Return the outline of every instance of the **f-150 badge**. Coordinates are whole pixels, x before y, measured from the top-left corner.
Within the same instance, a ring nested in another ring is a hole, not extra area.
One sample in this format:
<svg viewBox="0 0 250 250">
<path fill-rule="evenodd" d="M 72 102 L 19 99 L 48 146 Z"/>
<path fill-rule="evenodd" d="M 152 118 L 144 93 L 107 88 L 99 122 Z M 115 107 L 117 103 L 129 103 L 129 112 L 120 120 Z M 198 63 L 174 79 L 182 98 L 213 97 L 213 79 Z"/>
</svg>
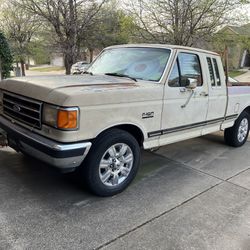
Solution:
<svg viewBox="0 0 250 250">
<path fill-rule="evenodd" d="M 153 118 L 154 116 L 154 112 L 144 112 L 146 113 L 142 113 L 142 119 L 144 119 Z"/>
</svg>

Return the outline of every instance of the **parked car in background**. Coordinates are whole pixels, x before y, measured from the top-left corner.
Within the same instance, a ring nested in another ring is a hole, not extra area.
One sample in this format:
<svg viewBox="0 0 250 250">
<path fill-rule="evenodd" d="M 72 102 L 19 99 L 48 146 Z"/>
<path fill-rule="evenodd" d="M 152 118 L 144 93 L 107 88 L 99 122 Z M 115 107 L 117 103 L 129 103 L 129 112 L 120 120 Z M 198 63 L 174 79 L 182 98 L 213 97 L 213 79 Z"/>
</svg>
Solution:
<svg viewBox="0 0 250 250">
<path fill-rule="evenodd" d="M 81 62 L 78 62 L 72 65 L 72 66 L 71 70 L 72 74 L 80 74 L 84 72 L 88 67 L 90 64 L 88 62 L 84 61 L 79 61 Z"/>
</svg>

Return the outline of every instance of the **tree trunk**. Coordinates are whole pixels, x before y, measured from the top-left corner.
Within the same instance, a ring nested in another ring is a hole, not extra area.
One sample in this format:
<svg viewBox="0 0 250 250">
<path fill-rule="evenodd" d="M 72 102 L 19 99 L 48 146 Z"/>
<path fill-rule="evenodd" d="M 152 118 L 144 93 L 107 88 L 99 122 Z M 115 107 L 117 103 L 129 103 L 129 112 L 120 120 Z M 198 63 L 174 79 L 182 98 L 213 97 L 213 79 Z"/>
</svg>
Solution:
<svg viewBox="0 0 250 250">
<path fill-rule="evenodd" d="M 66 75 L 70 75 L 71 73 L 71 68 L 70 64 L 66 58 L 65 56 L 65 73 Z"/>
<path fill-rule="evenodd" d="M 75 62 L 74 57 L 75 59 L 74 54 L 74 46 L 73 48 L 69 48 L 65 51 L 64 56 L 64 65 L 66 70 L 65 74 L 66 72 L 66 75 L 70 75 L 71 73 L 71 68 L 72 66 Z"/>
<path fill-rule="evenodd" d="M 71 68 L 72 66 L 75 62 L 77 47 L 77 39 L 76 20 L 76 0 L 69 0 L 69 18 L 68 22 L 69 28 L 65 45 L 64 50 L 64 59 L 66 71 L 66 75 L 70 75 L 71 73 Z"/>
<path fill-rule="evenodd" d="M 72 66 L 75 62 L 76 54 L 76 47 L 73 39 L 65 45 L 64 50 L 64 62 L 65 66 L 64 64 L 66 71 L 66 75 L 70 75 L 71 73 L 71 68 Z"/>
<path fill-rule="evenodd" d="M 21 59 L 20 62 L 21 64 L 21 68 L 22 76 L 25 76 L 25 63 L 23 59 Z"/>
<path fill-rule="evenodd" d="M 27 62 L 25 66 L 26 66 L 26 70 L 29 70 L 30 64 L 30 59 L 29 56 Z"/>
<path fill-rule="evenodd" d="M 91 47 L 89 50 L 90 56 L 90 63 L 92 63 L 93 59 L 93 55 L 94 51 Z"/>
</svg>

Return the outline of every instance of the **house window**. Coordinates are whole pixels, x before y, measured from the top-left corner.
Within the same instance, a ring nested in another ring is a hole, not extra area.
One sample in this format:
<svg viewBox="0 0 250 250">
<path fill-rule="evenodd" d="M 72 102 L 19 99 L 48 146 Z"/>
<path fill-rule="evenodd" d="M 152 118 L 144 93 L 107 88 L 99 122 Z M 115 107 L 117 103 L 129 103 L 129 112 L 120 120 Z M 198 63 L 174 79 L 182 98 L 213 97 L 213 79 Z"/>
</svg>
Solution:
<svg viewBox="0 0 250 250">
<path fill-rule="evenodd" d="M 168 83 L 170 87 L 184 87 L 188 85 L 189 85 L 190 81 L 194 79 L 197 80 L 197 86 L 201 86 L 202 84 L 202 78 L 200 62 L 198 55 L 189 53 L 179 53 L 177 60 L 174 65 L 173 69 L 169 78 L 169 82 Z"/>
</svg>

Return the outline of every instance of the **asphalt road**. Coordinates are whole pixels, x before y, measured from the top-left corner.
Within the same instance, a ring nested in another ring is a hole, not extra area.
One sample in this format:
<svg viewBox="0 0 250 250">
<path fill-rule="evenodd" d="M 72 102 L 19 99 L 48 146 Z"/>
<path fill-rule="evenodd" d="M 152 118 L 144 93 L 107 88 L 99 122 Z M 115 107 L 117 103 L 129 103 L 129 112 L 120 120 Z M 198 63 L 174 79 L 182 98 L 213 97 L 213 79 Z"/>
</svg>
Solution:
<svg viewBox="0 0 250 250">
<path fill-rule="evenodd" d="M 40 162 L 25 157 L 9 149 L 0 149 L 0 249 L 140 249 L 203 249 L 234 250 L 239 249 L 250 250 L 250 141 L 244 147 L 235 149 L 224 145 L 222 135 L 211 135 L 204 137 L 175 144 L 164 147 L 155 153 L 144 152 L 142 165 L 136 181 L 122 194 L 109 198 L 98 198 L 81 189 L 72 180 Z"/>
</svg>

